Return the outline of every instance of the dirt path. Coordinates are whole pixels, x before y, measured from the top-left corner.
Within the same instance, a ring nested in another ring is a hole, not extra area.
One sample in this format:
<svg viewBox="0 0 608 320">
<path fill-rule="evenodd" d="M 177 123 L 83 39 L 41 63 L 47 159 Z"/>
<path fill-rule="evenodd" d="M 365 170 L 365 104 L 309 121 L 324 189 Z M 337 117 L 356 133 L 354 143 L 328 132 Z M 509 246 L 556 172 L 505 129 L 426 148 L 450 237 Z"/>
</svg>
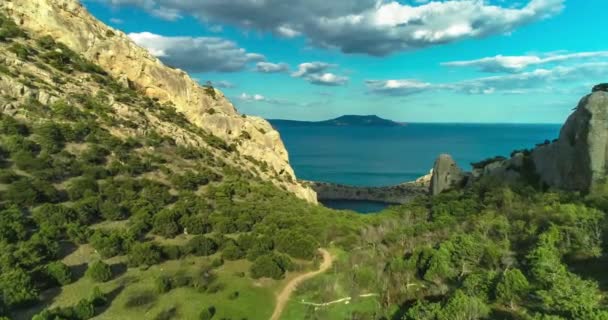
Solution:
<svg viewBox="0 0 608 320">
<path fill-rule="evenodd" d="M 319 249 L 319 251 L 323 256 L 323 261 L 320 266 L 318 270 L 303 274 L 291 280 L 287 284 L 277 297 L 274 311 L 271 320 L 279 320 L 282 313 L 291 295 L 298 285 L 307 280 L 316 276 L 317 275 L 326 271 L 331 267 L 333 262 L 333 258 L 327 250 L 323 249 Z"/>
</svg>

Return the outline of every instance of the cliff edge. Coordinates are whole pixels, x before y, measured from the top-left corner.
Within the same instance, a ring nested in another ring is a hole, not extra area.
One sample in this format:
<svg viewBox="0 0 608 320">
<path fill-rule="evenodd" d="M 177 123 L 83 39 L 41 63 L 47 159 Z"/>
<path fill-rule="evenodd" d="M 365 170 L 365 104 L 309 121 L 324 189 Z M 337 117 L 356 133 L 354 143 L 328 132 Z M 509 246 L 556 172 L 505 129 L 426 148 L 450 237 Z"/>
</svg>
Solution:
<svg viewBox="0 0 608 320">
<path fill-rule="evenodd" d="M 145 49 L 138 46 L 122 32 L 111 28 L 96 19 L 76 0 L 6 0 L 0 2 L 0 9 L 10 15 L 20 27 L 41 36 L 48 35 L 52 37 L 101 67 L 124 84 L 162 103 L 170 103 L 192 123 L 235 146 L 238 152 L 255 163 L 269 169 L 261 174 L 263 178 L 283 187 L 301 198 L 313 203 L 317 203 L 316 194 L 312 189 L 297 182 L 294 172 L 288 161 L 288 154 L 278 132 L 265 120 L 257 117 L 242 116 L 224 95 L 216 89 L 203 87 L 187 75 L 184 71 L 166 66 Z"/>
<path fill-rule="evenodd" d="M 543 186 L 572 191 L 589 192 L 596 184 L 605 182 L 607 174 L 608 158 L 608 84 L 600 84 L 593 88 L 592 93 L 582 98 L 579 103 L 560 130 L 559 138 L 551 142 L 547 141 L 531 150 L 514 152 L 510 158 L 499 157 L 486 160 L 474 165 L 474 169 L 471 175 L 474 180 L 484 177 L 494 177 L 507 182 L 522 180 L 533 181 Z M 432 181 L 444 181 L 446 176 L 453 176 L 453 166 L 442 156 L 437 161 L 434 169 Z M 431 193 L 436 194 L 449 188 L 452 184 L 442 185 L 446 188 L 435 188 L 432 182 Z M 446 162 L 444 166 L 436 166 L 442 162 Z"/>
</svg>

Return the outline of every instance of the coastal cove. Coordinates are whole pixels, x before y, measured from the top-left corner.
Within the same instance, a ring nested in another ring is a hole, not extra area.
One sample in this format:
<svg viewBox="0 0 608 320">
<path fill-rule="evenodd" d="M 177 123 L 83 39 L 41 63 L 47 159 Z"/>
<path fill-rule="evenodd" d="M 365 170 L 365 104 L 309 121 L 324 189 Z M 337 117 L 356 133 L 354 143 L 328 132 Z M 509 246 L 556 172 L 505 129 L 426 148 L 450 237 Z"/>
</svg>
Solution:
<svg viewBox="0 0 608 320">
<path fill-rule="evenodd" d="M 416 123 L 393 126 L 334 125 L 328 124 L 276 121 L 271 120 L 272 125 L 279 131 L 289 153 L 291 163 L 298 177 L 303 180 L 359 187 L 356 191 L 362 190 L 383 191 L 372 187 L 398 186 L 428 174 L 437 156 L 443 153 L 451 154 L 459 166 L 467 171 L 471 169 L 471 163 L 497 156 L 509 156 L 513 150 L 530 149 L 547 140 L 552 140 L 559 135 L 560 124 L 446 124 Z M 367 199 L 357 199 L 366 201 L 355 201 L 350 197 L 341 200 L 334 197 L 325 200 L 322 193 L 318 197 L 326 206 L 337 209 L 349 209 L 360 212 L 369 213 L 371 208 L 382 208 L 377 201 L 372 201 L 376 205 L 370 206 Z M 392 200 L 388 202 L 402 202 Z M 417 187 L 414 192 L 419 192 Z"/>
</svg>

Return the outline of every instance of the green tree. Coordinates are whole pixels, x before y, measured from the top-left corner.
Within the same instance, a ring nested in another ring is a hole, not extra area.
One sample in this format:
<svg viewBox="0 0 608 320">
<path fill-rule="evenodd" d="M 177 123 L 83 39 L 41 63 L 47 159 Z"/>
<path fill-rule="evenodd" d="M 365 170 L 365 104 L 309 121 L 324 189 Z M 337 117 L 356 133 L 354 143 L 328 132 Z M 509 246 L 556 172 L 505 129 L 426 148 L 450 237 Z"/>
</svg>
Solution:
<svg viewBox="0 0 608 320">
<path fill-rule="evenodd" d="M 112 271 L 110 266 L 102 261 L 97 261 L 90 264 L 85 274 L 92 279 L 97 282 L 106 282 L 112 278 Z"/>
<path fill-rule="evenodd" d="M 452 296 L 443 308 L 439 317 L 440 320 L 473 320 L 486 318 L 490 313 L 490 308 L 480 299 L 476 297 L 471 297 L 464 294 L 461 290 L 457 290 Z"/>
<path fill-rule="evenodd" d="M 21 210 L 14 206 L 12 206 L 4 210 L 0 211 L 0 241 L 5 241 L 13 243 L 19 240 L 23 240 L 27 235 L 27 220 Z"/>
<path fill-rule="evenodd" d="M 189 253 L 198 256 L 208 256 L 216 253 L 218 249 L 218 245 L 213 239 L 202 236 L 196 236 L 189 241 L 187 245 Z"/>
<path fill-rule="evenodd" d="M 88 195 L 89 196 L 96 194 L 98 191 L 98 184 L 96 180 L 91 177 L 87 176 L 75 179 L 70 182 L 67 190 L 70 200 L 74 201 L 79 200 Z"/>
<path fill-rule="evenodd" d="M 511 309 L 515 309 L 515 307 L 525 296 L 528 292 L 529 288 L 529 283 L 524 274 L 518 269 L 509 269 L 503 273 L 496 287 L 496 299 L 502 303 L 509 305 Z"/>
<path fill-rule="evenodd" d="M 38 298 L 38 291 L 35 287 L 30 276 L 21 268 L 11 269 L 12 270 L 3 271 L 0 275 L 0 292 L 4 304 L 10 308 L 22 306 L 35 302 Z"/>
<path fill-rule="evenodd" d="M 180 231 L 180 227 L 178 221 L 180 218 L 180 214 L 174 210 L 168 209 L 164 209 L 154 215 L 153 222 L 153 232 L 164 237 L 171 238 L 177 235 Z"/>
<path fill-rule="evenodd" d="M 157 264 L 161 261 L 161 254 L 160 250 L 157 246 L 152 243 L 148 242 L 142 243 L 136 243 L 132 245 L 129 251 L 128 258 L 128 262 L 129 266 L 134 267 L 142 265 L 146 265 L 151 266 Z"/>
<path fill-rule="evenodd" d="M 56 261 L 51 263 L 46 266 L 46 274 L 57 284 L 61 286 L 66 285 L 72 282 L 72 275 L 71 271 L 68 266 L 60 261 Z"/>
</svg>

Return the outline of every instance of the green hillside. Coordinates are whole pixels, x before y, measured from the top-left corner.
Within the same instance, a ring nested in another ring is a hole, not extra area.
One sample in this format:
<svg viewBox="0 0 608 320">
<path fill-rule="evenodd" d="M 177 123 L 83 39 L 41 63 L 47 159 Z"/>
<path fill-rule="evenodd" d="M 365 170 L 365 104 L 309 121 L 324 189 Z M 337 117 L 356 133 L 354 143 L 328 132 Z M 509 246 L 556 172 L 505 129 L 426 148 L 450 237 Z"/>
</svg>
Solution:
<svg viewBox="0 0 608 320">
<path fill-rule="evenodd" d="M 511 183 L 486 177 L 467 187 L 446 192 L 434 197 L 422 196 L 411 203 L 366 216 L 314 206 L 260 178 L 261 172 L 269 170 L 265 164 L 240 155 L 232 144 L 191 123 L 172 106 L 150 99 L 127 81 L 118 80 L 52 38 L 25 33 L 6 16 L 0 18 L 0 319 L 268 319 L 274 310 L 275 296 L 292 278 L 319 267 L 318 248 L 327 248 L 335 259 L 330 270 L 303 283 L 289 301 L 282 319 L 608 319 L 605 243 L 608 187 L 599 185 L 587 195 L 543 188 L 532 173 L 522 171 L 523 181 Z"/>
</svg>

